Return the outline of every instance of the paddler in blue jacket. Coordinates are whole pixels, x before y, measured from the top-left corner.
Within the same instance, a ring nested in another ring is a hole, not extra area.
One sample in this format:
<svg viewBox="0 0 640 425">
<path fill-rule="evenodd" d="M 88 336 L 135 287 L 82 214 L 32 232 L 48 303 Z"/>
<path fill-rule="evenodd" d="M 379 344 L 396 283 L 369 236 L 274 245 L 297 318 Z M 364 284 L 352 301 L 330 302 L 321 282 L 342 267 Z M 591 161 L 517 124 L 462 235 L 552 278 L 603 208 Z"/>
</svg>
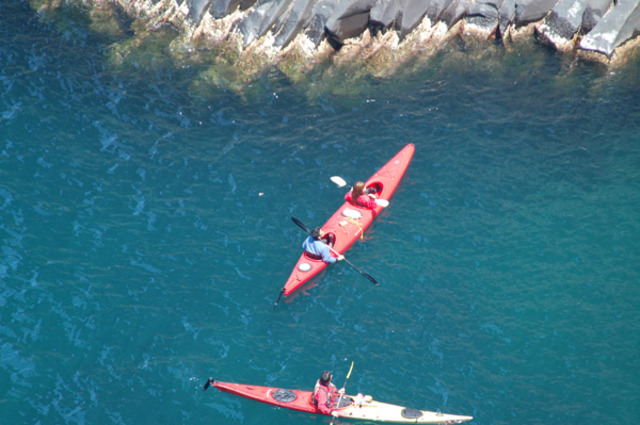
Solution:
<svg viewBox="0 0 640 425">
<path fill-rule="evenodd" d="M 321 259 L 327 263 L 332 263 L 343 260 L 344 256 L 340 255 L 336 258 L 331 255 L 331 251 L 328 245 L 329 242 L 324 240 L 325 236 L 329 236 L 319 227 L 315 227 L 311 232 L 311 235 L 303 242 L 302 247 L 312 258 Z"/>
</svg>

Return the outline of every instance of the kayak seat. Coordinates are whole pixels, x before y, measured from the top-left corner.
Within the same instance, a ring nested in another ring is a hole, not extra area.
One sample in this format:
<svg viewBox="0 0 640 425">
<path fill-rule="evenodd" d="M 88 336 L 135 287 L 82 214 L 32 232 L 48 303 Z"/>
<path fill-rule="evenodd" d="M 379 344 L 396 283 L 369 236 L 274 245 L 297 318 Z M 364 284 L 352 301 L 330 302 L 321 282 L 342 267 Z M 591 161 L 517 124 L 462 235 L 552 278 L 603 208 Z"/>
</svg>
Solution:
<svg viewBox="0 0 640 425">
<path fill-rule="evenodd" d="M 423 413 L 419 410 L 411 408 L 404 408 L 401 412 L 402 417 L 409 419 L 415 419 L 419 418 L 423 416 Z"/>
<path fill-rule="evenodd" d="M 289 403 L 293 401 L 297 398 L 297 395 L 293 391 L 286 389 L 278 389 L 272 393 L 272 396 L 276 401 L 284 403 Z"/>
</svg>

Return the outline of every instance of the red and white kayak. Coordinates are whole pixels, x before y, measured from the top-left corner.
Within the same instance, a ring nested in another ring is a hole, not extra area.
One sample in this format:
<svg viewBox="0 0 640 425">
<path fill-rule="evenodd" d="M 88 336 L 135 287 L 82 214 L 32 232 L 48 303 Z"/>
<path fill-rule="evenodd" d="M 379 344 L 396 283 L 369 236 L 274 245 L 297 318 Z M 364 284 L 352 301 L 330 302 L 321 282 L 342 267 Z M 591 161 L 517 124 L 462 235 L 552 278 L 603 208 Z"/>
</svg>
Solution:
<svg viewBox="0 0 640 425">
<path fill-rule="evenodd" d="M 329 219 L 321 228 L 327 234 L 332 235 L 335 240 L 332 253 L 337 257 L 336 253 L 343 254 L 364 232 L 381 211 L 383 207 L 379 205 L 374 209 L 369 209 L 355 205 L 350 202 L 345 202 Z M 414 154 L 415 148 L 413 144 L 408 144 L 372 176 L 365 183 L 367 187 L 376 186 L 381 190 L 376 194 L 378 199 L 389 201 L 401 180 Z M 282 292 L 286 297 L 327 267 L 327 263 L 319 259 L 312 258 L 304 252 L 300 257 L 283 288 Z"/>
<path fill-rule="evenodd" d="M 340 406 L 337 410 L 338 417 L 381 422 L 429 424 L 455 424 L 471 420 L 474 417 L 457 415 L 414 409 L 376 401 L 372 397 L 359 394 L 358 396 L 345 395 L 341 398 Z M 303 390 L 294 390 L 271 387 L 222 382 L 211 380 L 205 385 L 205 389 L 212 385 L 221 391 L 237 395 L 261 402 L 285 408 L 316 414 L 321 414 L 311 400 L 312 392 Z"/>
</svg>

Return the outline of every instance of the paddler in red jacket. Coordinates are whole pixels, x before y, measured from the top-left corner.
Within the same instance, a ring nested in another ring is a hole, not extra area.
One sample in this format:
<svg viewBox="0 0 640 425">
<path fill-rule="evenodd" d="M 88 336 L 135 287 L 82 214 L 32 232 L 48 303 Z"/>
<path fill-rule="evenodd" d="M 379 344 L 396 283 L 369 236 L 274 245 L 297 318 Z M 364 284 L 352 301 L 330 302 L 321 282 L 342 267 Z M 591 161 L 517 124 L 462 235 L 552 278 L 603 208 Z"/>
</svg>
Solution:
<svg viewBox="0 0 640 425">
<path fill-rule="evenodd" d="M 345 194 L 345 201 L 349 202 L 356 206 L 369 209 L 373 209 L 377 207 L 377 204 L 373 195 L 379 191 L 377 187 L 366 187 L 364 182 L 359 181 L 354 184 L 353 189 Z"/>
<path fill-rule="evenodd" d="M 339 394 L 344 393 L 344 389 L 338 391 L 335 385 L 331 382 L 332 378 L 332 374 L 328 371 L 324 371 L 319 379 L 316 383 L 312 397 L 312 401 L 316 406 L 319 412 L 323 414 L 337 416 L 337 412 L 333 409 L 335 401 L 335 397 L 341 395 Z"/>
</svg>

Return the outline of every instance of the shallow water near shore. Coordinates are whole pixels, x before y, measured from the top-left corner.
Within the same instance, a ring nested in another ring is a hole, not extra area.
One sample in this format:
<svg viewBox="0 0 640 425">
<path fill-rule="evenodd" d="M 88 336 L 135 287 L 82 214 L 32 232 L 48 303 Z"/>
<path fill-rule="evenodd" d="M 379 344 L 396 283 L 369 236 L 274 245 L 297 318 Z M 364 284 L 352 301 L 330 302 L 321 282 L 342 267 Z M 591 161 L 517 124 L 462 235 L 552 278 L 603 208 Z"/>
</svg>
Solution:
<svg viewBox="0 0 640 425">
<path fill-rule="evenodd" d="M 373 80 L 312 94 L 271 72 L 254 83 L 244 96 L 214 88 L 194 90 L 192 70 L 177 70 L 147 62 L 136 75 L 114 74 L 105 61 L 106 46 L 78 22 L 44 23 L 19 1 L 0 4 L 0 407 L 3 424 L 327 424 L 330 419 L 279 409 L 203 388 L 206 378 L 310 390 L 323 369 L 332 369 L 338 385 L 355 362 L 346 392 L 371 394 L 378 400 L 423 409 L 474 416 L 474 424 L 555 424 L 634 423 L 640 419 L 640 261 L 640 80 L 635 66 L 608 71 L 594 65 L 570 62 L 538 46 L 521 54 L 490 49 L 483 61 L 458 50 L 438 55 L 427 68 L 394 80 Z M 381 282 L 376 287 L 343 262 L 273 308 L 275 300 L 298 257 L 304 234 L 289 219 L 293 215 L 310 227 L 321 224 L 340 206 L 343 194 L 328 178 L 337 174 L 350 182 L 367 178 L 408 142 L 417 145 L 413 162 L 388 207 L 347 254 L 349 261 Z"/>
</svg>

